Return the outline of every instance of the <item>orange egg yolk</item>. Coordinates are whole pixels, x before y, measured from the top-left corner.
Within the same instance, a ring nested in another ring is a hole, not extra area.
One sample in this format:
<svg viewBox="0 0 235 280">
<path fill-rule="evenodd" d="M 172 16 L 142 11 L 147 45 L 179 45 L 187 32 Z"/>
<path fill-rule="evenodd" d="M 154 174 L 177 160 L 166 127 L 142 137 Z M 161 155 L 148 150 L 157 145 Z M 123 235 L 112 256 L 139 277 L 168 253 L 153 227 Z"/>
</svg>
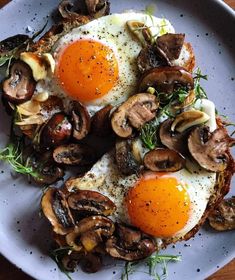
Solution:
<svg viewBox="0 0 235 280">
<path fill-rule="evenodd" d="M 71 98 L 83 102 L 88 102 L 99 98 L 108 93 L 111 88 L 112 90 L 118 79 L 118 64 L 113 51 L 108 47 L 96 41 L 90 40 L 79 40 L 74 42 L 64 49 L 58 60 L 58 64 L 56 68 L 56 76 L 61 86 Z"/>
<path fill-rule="evenodd" d="M 126 203 L 131 223 L 146 233 L 158 237 L 171 237 L 184 228 L 189 218 L 190 210 L 190 198 L 185 188 L 173 177 L 158 177 L 154 178 L 148 179 L 143 178 L 132 188 L 128 191 Z"/>
</svg>

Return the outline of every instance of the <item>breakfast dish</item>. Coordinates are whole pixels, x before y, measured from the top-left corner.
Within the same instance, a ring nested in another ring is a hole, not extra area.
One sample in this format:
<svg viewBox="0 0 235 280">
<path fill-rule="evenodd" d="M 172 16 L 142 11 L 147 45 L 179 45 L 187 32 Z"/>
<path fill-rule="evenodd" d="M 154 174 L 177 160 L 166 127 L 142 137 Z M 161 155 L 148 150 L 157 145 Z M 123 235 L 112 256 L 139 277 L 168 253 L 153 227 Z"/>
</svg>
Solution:
<svg viewBox="0 0 235 280">
<path fill-rule="evenodd" d="M 7 39 L 1 42 L 3 63 L 7 66 L 7 74 L 2 83 L 2 99 L 6 111 L 13 116 L 10 142 L 0 155 L 13 166 L 16 172 L 28 175 L 34 184 L 46 185 L 41 202 L 42 212 L 51 225 L 55 247 L 52 256 L 64 271 L 74 271 L 78 263 L 85 272 L 93 273 L 102 269 L 102 258 L 106 256 L 131 262 L 142 260 L 178 241 L 187 240 L 193 237 L 209 216 L 210 223 L 215 229 L 219 228 L 214 211 L 221 211 L 219 215 L 225 219 L 224 229 L 232 230 L 231 216 L 225 214 L 234 207 L 233 202 L 222 202 L 221 208 L 216 209 L 230 189 L 230 183 L 234 170 L 234 161 L 230 151 L 235 141 L 227 130 L 225 121 L 217 115 L 214 103 L 210 101 L 201 85 L 201 80 L 207 78 L 195 66 L 197 59 L 195 52 L 184 33 L 176 33 L 171 23 L 165 18 L 157 18 L 148 10 L 144 12 L 129 11 L 109 15 L 110 3 L 106 1 L 86 1 L 86 13 L 71 11 L 69 1 L 62 1 L 59 6 L 61 20 L 39 39 L 33 41 L 30 37 L 21 35 Z M 61 183 L 61 179 L 65 176 L 65 169 L 70 170 L 75 167 L 75 174 Z"/>
</svg>

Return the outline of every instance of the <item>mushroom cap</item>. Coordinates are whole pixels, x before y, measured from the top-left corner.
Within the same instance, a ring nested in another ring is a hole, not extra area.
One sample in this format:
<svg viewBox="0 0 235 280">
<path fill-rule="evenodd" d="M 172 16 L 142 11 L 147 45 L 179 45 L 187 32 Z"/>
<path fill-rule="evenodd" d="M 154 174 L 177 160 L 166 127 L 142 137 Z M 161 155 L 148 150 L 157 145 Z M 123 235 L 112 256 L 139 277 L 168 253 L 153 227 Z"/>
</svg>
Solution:
<svg viewBox="0 0 235 280">
<path fill-rule="evenodd" d="M 36 83 L 33 78 L 32 71 L 29 66 L 25 63 L 19 60 L 16 60 L 12 65 L 10 69 L 10 76 L 3 83 L 3 98 L 8 101 L 9 101 L 14 104 L 19 104 L 24 102 L 30 99 L 32 96 L 34 92 L 36 85 Z"/>
<path fill-rule="evenodd" d="M 139 92 L 144 92 L 150 87 L 155 87 L 158 92 L 171 93 L 177 88 L 180 87 L 185 87 L 189 89 L 193 89 L 194 87 L 194 81 L 191 73 L 188 72 L 185 68 L 177 66 L 171 66 L 173 67 L 165 66 L 161 66 L 163 67 L 159 67 L 151 69 L 145 72 L 141 78 L 139 84 Z"/>
<path fill-rule="evenodd" d="M 156 96 L 146 93 L 139 93 L 132 96 L 125 102 L 118 107 L 112 114 L 111 123 L 113 131 L 120 137 L 124 138 L 128 138 L 132 134 L 133 128 L 139 129 L 147 122 L 151 120 L 155 117 L 157 108 L 158 108 L 159 104 Z"/>
<path fill-rule="evenodd" d="M 200 127 L 196 127 L 190 134 L 188 141 L 188 147 L 191 154 L 193 158 L 197 161 L 200 166 L 209 171 L 216 172 L 220 172 L 226 169 L 229 158 L 229 148 L 232 142 L 233 144 L 235 140 L 230 138 L 225 128 L 221 127 L 216 130 L 210 134 L 209 127 L 205 126 Z"/>
<path fill-rule="evenodd" d="M 181 169 L 182 169 L 185 164 L 185 160 L 180 154 L 173 150 L 161 148 L 159 148 L 146 153 L 144 159 L 144 164 L 146 168 L 151 170 L 152 171 L 156 171 L 161 172 L 159 171 L 173 172 L 177 171 Z"/>
</svg>

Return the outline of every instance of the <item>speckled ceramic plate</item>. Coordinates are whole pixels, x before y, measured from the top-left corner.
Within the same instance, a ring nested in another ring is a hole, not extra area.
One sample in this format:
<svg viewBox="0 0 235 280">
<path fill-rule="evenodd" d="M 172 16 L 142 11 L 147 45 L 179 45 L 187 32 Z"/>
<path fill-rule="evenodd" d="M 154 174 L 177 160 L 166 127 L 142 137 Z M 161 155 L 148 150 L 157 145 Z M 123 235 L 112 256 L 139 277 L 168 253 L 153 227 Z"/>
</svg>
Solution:
<svg viewBox="0 0 235 280">
<path fill-rule="evenodd" d="M 235 52 L 235 13 L 221 1 L 211 0 L 157 0 L 132 0 L 128 1 L 122 0 L 112 0 L 112 12 L 121 12 L 128 9 L 143 10 L 147 4 L 153 3 L 157 4 L 156 16 L 163 16 L 169 19 L 175 27 L 176 31 L 186 33 L 186 40 L 192 43 L 196 54 L 197 62 L 203 73 L 209 74 L 209 81 L 204 84 L 210 98 L 215 102 L 220 114 L 226 114 L 235 122 L 234 108 L 235 104 Z M 47 250 L 50 243 L 48 226 L 45 221 L 39 217 L 39 208 L 41 193 L 40 188 L 28 184 L 24 178 L 12 176 L 9 167 L 0 163 L 0 250 L 8 259 L 33 277 L 43 280 L 66 279 L 64 275 L 59 272 L 55 264 L 47 255 Z M 235 232 L 217 233 L 208 228 L 204 227 L 195 237 L 186 243 L 181 243 L 167 249 L 164 253 L 178 254 L 182 255 L 182 261 L 178 263 L 172 263 L 168 265 L 169 279 L 175 280 L 182 279 L 203 279 L 235 257 Z M 14 0 L 0 11 L 0 39 L 19 33 L 24 33 L 29 30 L 37 30 L 44 25 L 46 19 L 60 1 L 53 0 L 49 1 Z M 80 270 L 72 275 L 74 280 L 79 279 L 87 280 L 96 279 L 108 280 L 113 279 L 120 279 L 123 263 L 109 263 L 101 271 L 94 275 L 83 274 Z M 5 146 L 9 129 L 7 116 L 1 106 L 0 111 L 0 145 Z M 150 279 L 146 273 L 147 269 L 141 266 L 137 272 L 131 275 L 130 280 Z M 235 194 L 234 190 L 230 193 Z"/>
</svg>

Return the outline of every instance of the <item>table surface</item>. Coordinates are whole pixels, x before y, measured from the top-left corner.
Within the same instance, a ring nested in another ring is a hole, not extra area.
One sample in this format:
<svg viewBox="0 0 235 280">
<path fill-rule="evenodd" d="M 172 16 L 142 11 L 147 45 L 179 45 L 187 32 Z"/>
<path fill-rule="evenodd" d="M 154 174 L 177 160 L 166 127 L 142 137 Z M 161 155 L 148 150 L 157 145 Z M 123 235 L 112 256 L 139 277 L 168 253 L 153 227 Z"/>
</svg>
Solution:
<svg viewBox="0 0 235 280">
<path fill-rule="evenodd" d="M 34 279 L 24 273 L 9 262 L 3 257 L 0 254 L 0 280 L 7 280 L 5 279 L 13 280 L 17 279 L 18 280 L 32 280 Z M 234 280 L 235 278 L 235 259 L 228 264 L 210 277 L 206 280 Z M 225 2 L 229 5 L 234 9 L 235 9 L 235 0 L 225 0 Z M 9 2 L 9 0 L 0 0 L 0 8 Z"/>
</svg>

